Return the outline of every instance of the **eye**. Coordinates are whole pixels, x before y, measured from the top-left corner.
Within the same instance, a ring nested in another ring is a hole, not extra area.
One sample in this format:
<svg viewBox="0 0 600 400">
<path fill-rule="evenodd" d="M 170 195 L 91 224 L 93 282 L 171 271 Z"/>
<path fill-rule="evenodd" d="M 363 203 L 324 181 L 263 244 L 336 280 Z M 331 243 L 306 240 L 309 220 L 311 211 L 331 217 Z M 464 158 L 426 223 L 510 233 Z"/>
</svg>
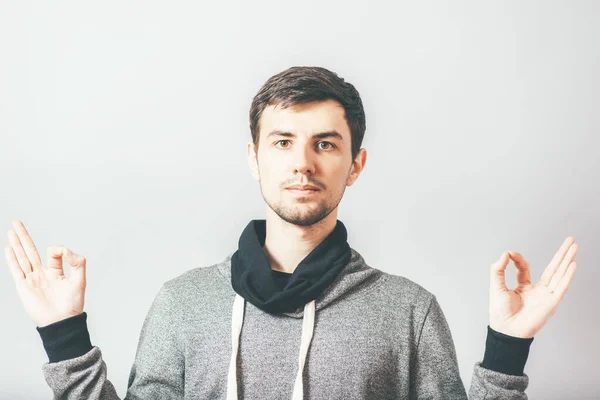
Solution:
<svg viewBox="0 0 600 400">
<path fill-rule="evenodd" d="M 333 143 L 325 141 L 322 141 L 318 143 L 318 145 L 325 144 L 328 146 L 325 148 L 321 147 L 322 150 L 327 150 L 332 149 L 336 147 Z"/>
<path fill-rule="evenodd" d="M 280 140 L 276 142 L 275 143 L 276 148 L 278 144 L 283 142 L 288 143 L 289 143 L 289 140 Z M 287 148 L 289 146 L 285 146 L 282 148 Z M 279 147 L 281 148 L 283 147 Z"/>
</svg>

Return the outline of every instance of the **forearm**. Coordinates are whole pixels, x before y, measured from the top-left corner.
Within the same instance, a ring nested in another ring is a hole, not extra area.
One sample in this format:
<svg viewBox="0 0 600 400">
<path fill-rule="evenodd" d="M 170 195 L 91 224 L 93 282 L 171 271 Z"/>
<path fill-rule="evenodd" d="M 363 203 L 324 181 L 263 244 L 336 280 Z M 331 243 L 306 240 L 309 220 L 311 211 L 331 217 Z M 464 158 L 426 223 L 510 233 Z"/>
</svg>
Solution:
<svg viewBox="0 0 600 400">
<path fill-rule="evenodd" d="M 475 364 L 469 394 L 469 400 L 486 399 L 502 399 L 523 400 L 527 399 L 525 391 L 529 383 L 529 377 L 523 372 L 533 338 L 526 339 L 509 336 L 496 331 L 488 326 L 485 351 L 483 361 Z"/>
<path fill-rule="evenodd" d="M 107 378 L 107 367 L 103 360 L 100 348 L 92 346 L 87 327 L 87 313 L 83 313 L 54 323 L 47 326 L 36 328 L 40 335 L 49 358 L 49 362 L 43 365 L 42 369 L 47 383 L 54 393 L 54 399 L 85 399 L 112 400 L 120 399 L 113 385 Z"/>
</svg>

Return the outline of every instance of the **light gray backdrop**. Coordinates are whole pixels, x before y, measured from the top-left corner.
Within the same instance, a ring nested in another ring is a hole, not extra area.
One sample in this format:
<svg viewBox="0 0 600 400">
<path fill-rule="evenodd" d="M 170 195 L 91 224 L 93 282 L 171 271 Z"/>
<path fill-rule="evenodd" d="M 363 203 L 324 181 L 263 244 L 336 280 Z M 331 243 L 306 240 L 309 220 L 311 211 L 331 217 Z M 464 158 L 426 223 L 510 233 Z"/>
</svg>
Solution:
<svg viewBox="0 0 600 400">
<path fill-rule="evenodd" d="M 356 185 L 347 189 L 338 214 L 349 230 L 349 241 L 371 266 L 412 279 L 437 295 L 452 330 L 464 383 L 469 388 L 474 363 L 482 359 L 488 321 L 489 266 L 504 250 L 520 250 L 530 263 L 535 282 L 566 236 L 573 235 L 580 245 L 577 274 L 559 309 L 533 342 L 525 372 L 531 377 L 528 393 L 531 399 L 591 399 L 598 395 L 598 309 L 600 194 L 599 135 L 600 129 L 600 3 L 592 1 L 466 2 L 267 1 L 207 2 L 47 2 L 5 1 L 0 4 L 0 223 L 4 240 L 13 218 L 23 220 L 44 255 L 48 245 L 64 244 L 88 259 L 88 287 L 85 307 L 93 344 L 100 346 L 108 367 L 108 376 L 123 397 L 143 320 L 161 284 L 192 268 L 214 264 L 236 249 L 239 234 L 251 218 L 264 218 L 264 202 L 246 164 L 246 144 L 250 137 L 247 116 L 252 97 L 268 77 L 292 65 L 319 65 L 335 71 L 359 88 L 366 110 L 368 163 Z M 47 399 L 51 397 L 40 368 L 47 359 L 34 324 L 24 311 L 3 258 L 0 276 L 0 399 Z M 514 287 L 514 265 L 509 265 L 509 287 Z"/>
</svg>

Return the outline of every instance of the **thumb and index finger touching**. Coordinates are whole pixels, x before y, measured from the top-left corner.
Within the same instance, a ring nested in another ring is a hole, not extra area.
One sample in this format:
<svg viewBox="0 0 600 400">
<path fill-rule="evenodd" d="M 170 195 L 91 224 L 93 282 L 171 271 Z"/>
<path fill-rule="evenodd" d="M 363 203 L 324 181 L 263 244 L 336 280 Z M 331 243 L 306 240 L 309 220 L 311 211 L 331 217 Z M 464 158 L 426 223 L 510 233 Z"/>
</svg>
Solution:
<svg viewBox="0 0 600 400">
<path fill-rule="evenodd" d="M 498 260 L 491 265 L 491 272 L 490 285 L 492 289 L 503 291 L 507 291 L 508 289 L 506 285 L 505 272 L 510 260 L 512 260 L 517 270 L 517 274 L 516 277 L 518 286 L 531 284 L 529 263 L 523 258 L 521 254 L 515 251 L 504 251 Z"/>
<path fill-rule="evenodd" d="M 85 278 L 86 260 L 84 257 L 63 246 L 50 246 L 48 249 L 48 272 L 56 277 L 64 276 L 63 257 L 64 257 L 67 263 L 71 268 L 71 276 L 75 275 L 79 279 Z"/>
<path fill-rule="evenodd" d="M 491 266 L 491 276 L 490 285 L 492 289 L 507 291 L 505 279 L 505 271 L 510 260 L 512 260 L 517 270 L 517 285 L 526 285 L 531 284 L 531 278 L 529 264 L 519 252 L 513 251 L 507 251 L 502 253 L 501 257 Z M 569 235 L 565 240 L 544 272 L 540 281 L 546 286 L 550 286 L 550 281 L 561 266 L 563 271 L 565 268 L 560 264 L 567 264 L 572 261 L 577 250 L 577 246 L 574 242 L 574 238 Z M 573 256 L 564 263 L 563 259 L 567 253 Z"/>
</svg>

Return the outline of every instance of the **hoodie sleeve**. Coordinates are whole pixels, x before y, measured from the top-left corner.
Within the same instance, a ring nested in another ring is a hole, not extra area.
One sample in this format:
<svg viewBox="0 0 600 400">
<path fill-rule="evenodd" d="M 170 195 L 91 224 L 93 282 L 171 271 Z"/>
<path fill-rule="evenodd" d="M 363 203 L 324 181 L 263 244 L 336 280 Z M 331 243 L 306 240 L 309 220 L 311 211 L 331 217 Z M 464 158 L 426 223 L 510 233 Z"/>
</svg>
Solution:
<svg viewBox="0 0 600 400">
<path fill-rule="evenodd" d="M 472 381 L 468 396 L 460 376 L 455 348 L 449 327 L 442 310 L 435 296 L 432 295 L 417 343 L 416 357 L 411 374 L 411 399 L 461 399 L 478 400 L 483 399 L 524 400 L 528 398 L 524 391 L 528 385 L 528 376 L 522 373 L 532 339 L 516 338 L 496 332 L 489 328 L 484 361 L 475 363 Z"/>
<path fill-rule="evenodd" d="M 113 385 L 107 378 L 107 368 L 99 348 L 91 345 L 86 320 L 88 314 L 84 313 L 65 319 L 44 327 L 37 327 L 49 359 L 42 367 L 45 380 L 54 393 L 54 399 L 83 399 L 120 400 Z M 152 304 L 143 324 L 133 365 L 130 371 L 125 400 L 152 399 L 183 399 L 184 379 L 184 359 L 174 327 L 177 313 L 168 286 L 164 283 Z"/>
</svg>

